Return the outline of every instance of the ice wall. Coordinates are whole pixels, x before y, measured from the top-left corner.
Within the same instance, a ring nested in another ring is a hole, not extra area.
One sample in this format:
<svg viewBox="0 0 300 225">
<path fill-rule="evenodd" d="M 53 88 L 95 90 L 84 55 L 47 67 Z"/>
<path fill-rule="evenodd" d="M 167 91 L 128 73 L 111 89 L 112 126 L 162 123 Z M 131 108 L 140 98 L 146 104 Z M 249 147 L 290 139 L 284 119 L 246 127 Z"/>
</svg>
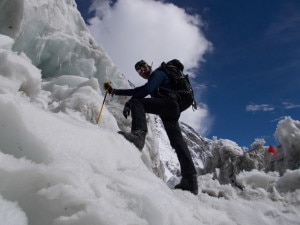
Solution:
<svg viewBox="0 0 300 225">
<path fill-rule="evenodd" d="M 1 33 L 13 38 L 16 37 L 19 32 L 23 16 L 24 6 L 24 1 L 22 0 L 1 0 L 0 3 L 0 33 Z"/>
<path fill-rule="evenodd" d="M 94 41 L 81 16 L 74 0 L 16 0 L 6 1 L 2 0 L 0 4 L 0 33 L 0 93 L 25 94 L 45 109 L 55 113 L 62 112 L 68 114 L 76 119 L 83 119 L 95 124 L 104 96 L 101 86 L 103 82 L 111 81 L 114 87 L 125 88 L 129 87 L 128 81 L 118 70 L 104 50 Z M 102 116 L 100 127 L 115 131 L 120 130 L 130 130 L 131 123 L 130 119 L 125 119 L 122 115 L 122 109 L 127 97 L 113 97 L 108 96 Z M 153 141 L 154 135 L 152 131 L 151 118 L 149 118 L 149 132 L 147 136 L 146 145 L 142 158 L 146 165 L 159 176 L 163 176 L 163 169 L 160 163 L 157 143 Z M 111 123 L 114 116 L 115 123 Z"/>
<path fill-rule="evenodd" d="M 279 151 L 281 154 L 282 159 L 283 157 L 283 168 L 281 168 L 281 173 L 284 173 L 286 169 L 292 169 L 290 170 L 298 169 L 300 166 L 300 121 L 294 120 L 290 117 L 286 117 L 278 123 L 275 135 L 276 138 L 280 144 L 279 147 Z"/>
<path fill-rule="evenodd" d="M 34 65 L 41 69 L 43 78 L 56 77 L 60 75 L 76 75 L 90 78 L 95 77 L 102 83 L 109 80 L 119 86 L 128 86 L 127 82 L 122 76 L 103 49 L 95 43 L 86 26 L 82 17 L 77 9 L 77 6 L 74 0 L 28 0 L 18 1 L 14 0 L 14 7 L 20 8 L 20 13 L 13 13 L 16 22 L 22 15 L 23 19 L 19 24 L 20 28 L 13 47 L 13 51 L 24 52 L 31 60 Z"/>
</svg>

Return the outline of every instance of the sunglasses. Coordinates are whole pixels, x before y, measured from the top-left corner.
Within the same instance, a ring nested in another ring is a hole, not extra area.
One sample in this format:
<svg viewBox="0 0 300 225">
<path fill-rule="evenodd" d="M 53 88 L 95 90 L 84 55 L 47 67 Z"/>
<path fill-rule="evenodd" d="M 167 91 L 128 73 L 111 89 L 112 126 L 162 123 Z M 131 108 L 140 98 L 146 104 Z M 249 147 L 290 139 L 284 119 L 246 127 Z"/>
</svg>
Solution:
<svg viewBox="0 0 300 225">
<path fill-rule="evenodd" d="M 137 68 L 137 70 L 136 70 L 139 74 L 145 71 L 146 69 L 146 67 L 139 67 L 141 68 Z"/>
</svg>

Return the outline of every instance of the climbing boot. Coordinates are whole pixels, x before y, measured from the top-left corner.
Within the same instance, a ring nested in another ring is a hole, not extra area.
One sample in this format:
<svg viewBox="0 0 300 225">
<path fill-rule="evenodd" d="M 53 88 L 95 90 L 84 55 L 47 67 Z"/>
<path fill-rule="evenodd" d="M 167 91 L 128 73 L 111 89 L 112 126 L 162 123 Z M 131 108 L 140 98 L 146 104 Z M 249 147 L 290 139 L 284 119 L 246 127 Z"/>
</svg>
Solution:
<svg viewBox="0 0 300 225">
<path fill-rule="evenodd" d="M 141 130 L 137 130 L 139 131 L 135 131 L 129 132 L 119 131 L 118 133 L 124 136 L 128 141 L 132 143 L 133 143 L 141 152 L 145 144 L 145 142 L 146 132 Z"/>
<path fill-rule="evenodd" d="M 193 175 L 189 177 L 182 177 L 181 182 L 175 186 L 175 189 L 179 189 L 187 191 L 189 191 L 195 195 L 199 194 L 198 193 L 198 187 L 197 176 L 195 175 Z"/>
</svg>

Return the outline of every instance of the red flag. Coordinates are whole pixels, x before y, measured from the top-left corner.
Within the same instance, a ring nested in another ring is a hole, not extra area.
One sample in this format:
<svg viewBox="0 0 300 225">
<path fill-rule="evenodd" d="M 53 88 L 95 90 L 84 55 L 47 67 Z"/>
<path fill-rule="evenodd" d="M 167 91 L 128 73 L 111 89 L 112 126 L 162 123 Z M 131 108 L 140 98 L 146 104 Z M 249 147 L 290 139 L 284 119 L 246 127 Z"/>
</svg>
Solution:
<svg viewBox="0 0 300 225">
<path fill-rule="evenodd" d="M 272 145 L 269 145 L 269 147 L 268 152 L 273 154 L 277 156 L 278 156 L 278 152 L 276 151 Z"/>
</svg>

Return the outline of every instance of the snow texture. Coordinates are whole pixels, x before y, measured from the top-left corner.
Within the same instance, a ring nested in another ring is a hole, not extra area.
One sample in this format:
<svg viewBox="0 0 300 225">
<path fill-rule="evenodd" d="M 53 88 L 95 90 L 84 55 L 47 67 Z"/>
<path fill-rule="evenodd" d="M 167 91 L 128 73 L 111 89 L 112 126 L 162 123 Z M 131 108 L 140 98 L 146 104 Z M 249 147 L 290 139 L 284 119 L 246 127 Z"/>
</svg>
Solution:
<svg viewBox="0 0 300 225">
<path fill-rule="evenodd" d="M 195 135 L 187 125 L 182 125 L 184 134 L 189 140 L 193 157 L 198 169 L 203 166 L 202 173 L 198 178 L 200 193 L 196 196 L 184 191 L 170 189 L 178 180 L 178 165 L 157 117 L 147 116 L 149 131 L 146 140 L 146 145 L 141 153 L 130 143 L 117 133 L 118 130 L 130 130 L 130 118 L 126 120 L 122 115 L 122 107 L 127 98 L 108 96 L 99 125 L 95 122 L 105 95 L 100 84 L 110 80 L 113 86 L 126 88 L 130 86 L 126 79 L 118 70 L 103 49 L 94 42 L 78 11 L 74 0 L 1 0 L 0 5 L 0 179 L 0 224 L 11 225 L 123 225 L 143 225 L 250 224 L 270 224 L 274 225 L 289 224 L 299 224 L 300 206 L 300 171 L 299 167 L 300 131 L 300 122 L 287 117 L 279 122 L 275 134 L 280 144 L 277 148 L 279 157 L 268 154 L 264 141 L 257 139 L 251 152 L 246 152 L 232 141 L 223 139 L 208 140 L 199 138 L 200 142 L 206 143 L 201 151 L 197 147 Z"/>
</svg>

